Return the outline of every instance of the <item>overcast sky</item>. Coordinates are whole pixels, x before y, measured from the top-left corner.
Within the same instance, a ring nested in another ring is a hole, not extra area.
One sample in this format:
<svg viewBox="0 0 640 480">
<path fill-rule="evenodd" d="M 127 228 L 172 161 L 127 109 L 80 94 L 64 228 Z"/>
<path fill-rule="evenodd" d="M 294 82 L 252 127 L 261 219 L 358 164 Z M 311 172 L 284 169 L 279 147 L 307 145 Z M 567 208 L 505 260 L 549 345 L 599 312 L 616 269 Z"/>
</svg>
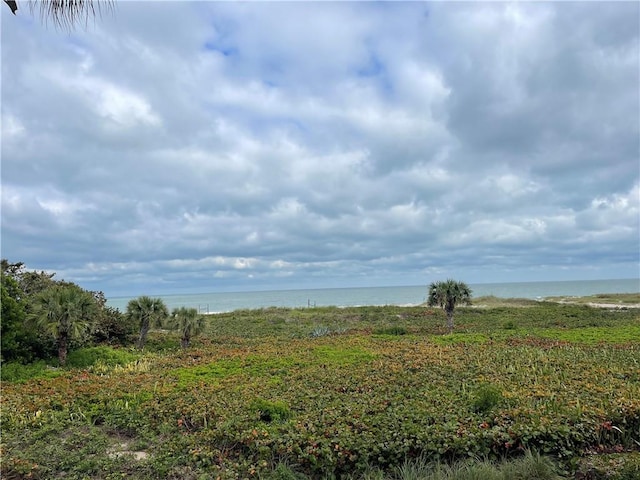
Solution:
<svg viewBox="0 0 640 480">
<path fill-rule="evenodd" d="M 640 129 L 640 2 L 453 3 L 383 2 L 298 3 L 132 2 L 119 0 L 114 11 L 69 34 L 30 16 L 26 1 L 15 18 L 2 2 L 2 257 L 105 292 L 107 296 L 319 287 L 419 285 L 450 277 L 473 283 L 639 277 Z"/>
</svg>

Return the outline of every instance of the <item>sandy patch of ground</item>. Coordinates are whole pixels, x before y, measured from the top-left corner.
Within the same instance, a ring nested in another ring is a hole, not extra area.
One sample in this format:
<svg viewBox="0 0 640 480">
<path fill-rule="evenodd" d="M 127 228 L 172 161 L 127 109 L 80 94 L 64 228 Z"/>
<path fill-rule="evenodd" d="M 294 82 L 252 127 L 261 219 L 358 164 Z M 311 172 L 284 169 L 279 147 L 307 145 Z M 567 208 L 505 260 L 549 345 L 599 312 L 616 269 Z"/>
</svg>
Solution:
<svg viewBox="0 0 640 480">
<path fill-rule="evenodd" d="M 107 455 L 111 458 L 116 458 L 124 456 L 132 456 L 135 460 L 139 461 L 147 459 L 149 455 L 146 451 L 134 451 L 130 450 L 130 445 L 126 442 L 120 442 L 107 451 Z"/>
<path fill-rule="evenodd" d="M 588 302 L 586 303 L 568 300 L 561 300 L 557 303 L 585 305 L 596 308 L 619 309 L 627 309 L 640 308 L 640 303 L 606 303 Z"/>
<path fill-rule="evenodd" d="M 639 308 L 640 308 L 640 304 L 624 304 L 602 303 L 598 303 L 588 302 L 587 305 L 598 308 L 624 309 Z"/>
</svg>

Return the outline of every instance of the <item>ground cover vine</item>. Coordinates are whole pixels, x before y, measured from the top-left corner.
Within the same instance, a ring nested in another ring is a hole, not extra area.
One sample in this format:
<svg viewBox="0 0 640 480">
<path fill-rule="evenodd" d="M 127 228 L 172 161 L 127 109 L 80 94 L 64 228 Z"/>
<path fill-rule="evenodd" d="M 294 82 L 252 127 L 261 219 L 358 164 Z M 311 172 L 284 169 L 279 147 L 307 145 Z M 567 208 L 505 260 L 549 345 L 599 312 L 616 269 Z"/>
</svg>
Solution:
<svg viewBox="0 0 640 480">
<path fill-rule="evenodd" d="M 78 368 L 59 369 L 55 375 L 2 383 L 2 476 L 50 478 L 64 474 L 69 478 L 270 478 L 283 464 L 292 472 L 310 477 L 349 477 L 369 470 L 392 471 L 408 459 L 450 460 L 516 457 L 531 449 L 552 457 L 569 473 L 578 469 L 577 460 L 587 452 L 632 451 L 640 446 L 640 343 L 636 341 L 640 318 L 637 310 L 609 312 L 588 307 L 542 304 L 525 308 L 462 309 L 457 314 L 457 333 L 445 336 L 442 313 L 426 309 L 394 307 L 258 311 L 210 317 L 209 332 L 190 349 L 132 355 L 128 364 L 95 363 Z M 60 448 L 50 447 L 61 439 L 67 447 L 82 445 L 82 457 L 65 458 Z M 315 325 L 328 325 L 329 335 L 311 335 Z M 130 461 L 136 452 L 145 452 L 138 460 Z M 223 324 L 236 319 L 234 330 Z"/>
</svg>

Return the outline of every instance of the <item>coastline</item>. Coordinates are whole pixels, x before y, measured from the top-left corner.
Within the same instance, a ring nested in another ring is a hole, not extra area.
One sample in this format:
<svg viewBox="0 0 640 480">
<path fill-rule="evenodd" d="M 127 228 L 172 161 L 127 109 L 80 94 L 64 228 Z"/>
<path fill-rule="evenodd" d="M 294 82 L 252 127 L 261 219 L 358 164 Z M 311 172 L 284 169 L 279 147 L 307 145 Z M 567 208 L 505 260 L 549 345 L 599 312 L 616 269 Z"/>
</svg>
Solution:
<svg viewBox="0 0 640 480">
<path fill-rule="evenodd" d="M 398 306 L 418 306 L 426 303 L 427 285 L 412 286 L 331 288 L 240 292 L 220 292 L 189 294 L 151 295 L 162 299 L 170 310 L 179 307 L 196 308 L 200 313 L 227 312 L 237 310 L 276 307 L 294 308 L 340 306 L 344 307 L 393 305 Z M 580 297 L 598 294 L 627 293 L 640 293 L 640 281 L 635 279 L 562 282 L 529 282 L 494 284 L 470 284 L 474 298 L 491 296 L 504 299 L 524 299 L 541 301 L 553 297 L 561 298 Z M 108 299 L 107 305 L 125 311 L 129 300 L 136 297 L 118 297 Z"/>
</svg>

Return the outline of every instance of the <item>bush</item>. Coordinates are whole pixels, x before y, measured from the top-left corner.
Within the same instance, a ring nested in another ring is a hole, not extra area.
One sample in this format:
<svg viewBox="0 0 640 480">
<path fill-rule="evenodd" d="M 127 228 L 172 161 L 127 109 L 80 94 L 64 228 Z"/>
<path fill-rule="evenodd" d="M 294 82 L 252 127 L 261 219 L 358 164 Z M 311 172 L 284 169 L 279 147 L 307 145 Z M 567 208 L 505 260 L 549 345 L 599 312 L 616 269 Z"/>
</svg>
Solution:
<svg viewBox="0 0 640 480">
<path fill-rule="evenodd" d="M 405 335 L 409 332 L 408 331 L 405 327 L 399 326 L 392 326 L 394 327 L 380 328 L 375 330 L 373 334 L 384 335 L 394 335 L 398 336 L 401 335 Z"/>
<path fill-rule="evenodd" d="M 104 306 L 97 317 L 92 334 L 92 339 L 94 343 L 104 343 L 126 345 L 134 342 L 137 331 L 137 327 L 134 322 L 130 322 L 119 310 L 111 307 Z"/>
<path fill-rule="evenodd" d="M 121 365 L 125 365 L 136 360 L 138 356 L 130 352 L 109 347 L 103 346 L 98 347 L 92 347 L 79 349 L 69 353 L 67 359 L 67 366 L 74 368 L 86 368 L 94 365 L 99 362 L 104 365 L 110 366 Z"/>
<path fill-rule="evenodd" d="M 3 363 L 0 369 L 0 377 L 3 382 L 23 382 L 35 378 L 47 377 L 51 378 L 60 375 L 61 372 L 54 368 L 47 365 L 43 359 L 29 364 L 23 364 L 19 362 L 13 362 Z"/>
<path fill-rule="evenodd" d="M 291 417 L 291 413 L 288 407 L 284 402 L 278 401 L 270 401 L 262 399 L 256 399 L 251 403 L 250 408 L 253 411 L 258 413 L 260 420 L 269 423 L 273 421 L 283 421 Z"/>
<path fill-rule="evenodd" d="M 180 342 L 180 337 L 176 332 L 156 331 L 151 331 L 147 336 L 144 349 L 148 352 L 167 352 L 181 349 Z"/>
<path fill-rule="evenodd" d="M 490 384 L 481 384 L 474 394 L 473 402 L 472 403 L 473 411 L 477 413 L 486 413 L 493 409 L 497 405 L 499 404 L 502 399 L 502 391 L 494 385 Z"/>
</svg>

